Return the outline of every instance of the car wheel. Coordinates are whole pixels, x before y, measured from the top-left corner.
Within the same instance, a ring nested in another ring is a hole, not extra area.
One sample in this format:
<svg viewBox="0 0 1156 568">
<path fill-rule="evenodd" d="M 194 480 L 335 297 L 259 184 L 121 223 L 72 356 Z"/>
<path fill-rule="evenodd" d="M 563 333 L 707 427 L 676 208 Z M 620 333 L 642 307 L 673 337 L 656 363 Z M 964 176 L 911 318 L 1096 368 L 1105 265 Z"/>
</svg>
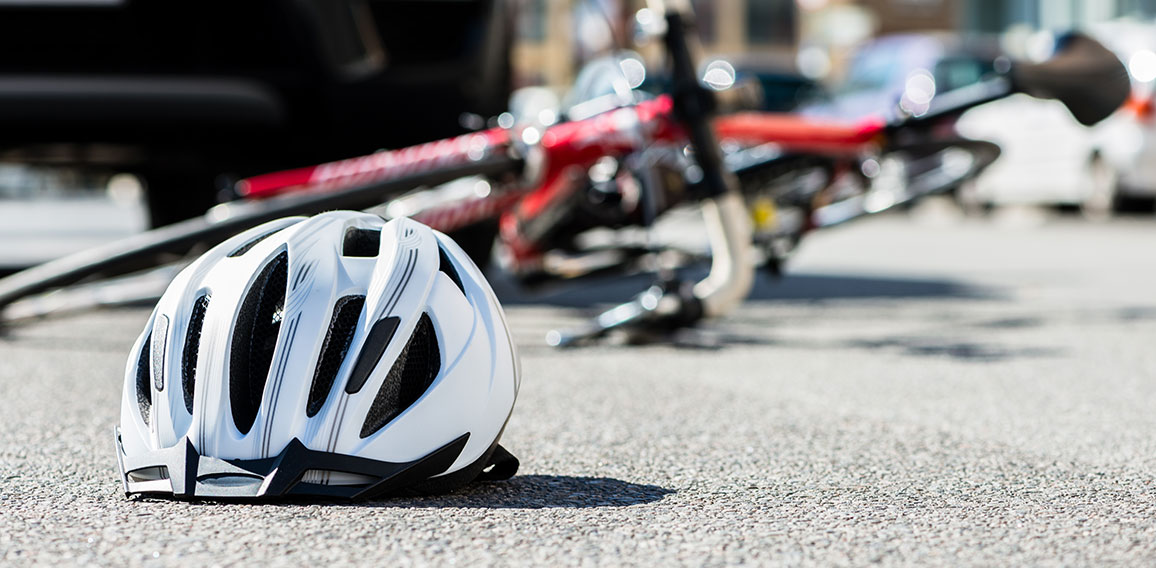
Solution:
<svg viewBox="0 0 1156 568">
<path fill-rule="evenodd" d="M 978 183 L 973 177 L 960 183 L 954 194 L 955 200 L 957 205 L 964 213 L 967 217 L 981 217 L 990 212 L 991 206 L 990 202 L 985 202 L 979 192 Z"/>
<path fill-rule="evenodd" d="M 1123 192 L 1117 192 L 1113 201 L 1113 211 L 1117 213 L 1126 214 L 1151 214 L 1156 212 L 1156 199 L 1146 196 L 1141 196 L 1129 195 Z"/>
<path fill-rule="evenodd" d="M 485 270 L 490 263 L 494 241 L 498 233 L 498 223 L 494 221 L 478 223 L 447 233 L 467 254 L 479 268 Z"/>
<path fill-rule="evenodd" d="M 1089 160 L 1088 171 L 1088 177 L 1092 185 L 1090 194 L 1081 205 L 1081 210 L 1085 217 L 1092 220 L 1101 221 L 1108 219 L 1113 214 L 1117 200 L 1117 193 L 1118 177 L 1115 169 L 1098 155 Z"/>
<path fill-rule="evenodd" d="M 150 227 L 154 228 L 168 225 L 200 215 L 216 204 L 215 175 L 209 173 L 167 168 L 148 169 L 141 173 L 146 191 Z"/>
</svg>

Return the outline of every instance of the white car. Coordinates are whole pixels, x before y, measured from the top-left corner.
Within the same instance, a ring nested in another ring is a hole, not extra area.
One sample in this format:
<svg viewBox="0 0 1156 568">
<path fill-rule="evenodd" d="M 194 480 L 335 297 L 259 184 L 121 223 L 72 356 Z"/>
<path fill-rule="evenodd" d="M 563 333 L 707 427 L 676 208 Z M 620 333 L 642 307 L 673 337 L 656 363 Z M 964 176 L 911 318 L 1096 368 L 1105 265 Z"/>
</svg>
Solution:
<svg viewBox="0 0 1156 568">
<path fill-rule="evenodd" d="M 975 180 L 967 198 L 989 205 L 1042 204 L 1079 207 L 1090 214 L 1103 216 L 1111 205 L 1115 182 L 1115 171 L 1102 157 L 1099 130 L 1086 128 L 1073 119 L 1063 104 L 1057 101 L 1036 99 L 1026 95 L 1015 95 L 967 111 L 955 125 L 959 133 L 968 137 L 995 142 L 1003 150 L 1000 158 Z"/>
<path fill-rule="evenodd" d="M 1113 204 L 1118 209 L 1145 209 L 1151 211 L 1156 197 L 1156 116 L 1151 85 L 1144 89 L 1136 89 L 1128 103 L 1099 127 L 1098 132 L 1102 155 L 1117 177 Z M 1156 61 L 1156 53 L 1148 51 L 1152 58 Z"/>
<path fill-rule="evenodd" d="M 1105 159 L 1114 169 L 1118 177 L 1115 199 L 1116 207 L 1131 208 L 1140 205 L 1151 212 L 1156 196 L 1156 115 L 1153 108 L 1156 85 L 1156 24 L 1131 21 L 1120 21 L 1103 24 L 1093 29 L 1093 33 L 1118 54 L 1132 77 L 1133 91 L 1131 99 L 1114 115 L 1100 126 L 1101 151 Z"/>
<path fill-rule="evenodd" d="M 1133 84 L 1133 98 L 1113 115 L 1094 128 L 1083 127 L 1072 118 L 1060 103 L 1018 95 L 975 108 L 964 114 L 956 125 L 962 135 L 997 142 L 1003 151 L 1002 157 L 975 181 L 969 197 L 985 204 L 1039 204 L 1077 206 L 1092 217 L 1102 217 L 1114 210 L 1135 208 L 1139 205 L 1151 211 L 1156 192 L 1156 115 L 1153 108 L 1154 82 L 1156 78 L 1156 25 L 1129 21 L 1101 23 L 1091 29 L 1092 34 L 1118 55 L 1128 68 Z"/>
</svg>

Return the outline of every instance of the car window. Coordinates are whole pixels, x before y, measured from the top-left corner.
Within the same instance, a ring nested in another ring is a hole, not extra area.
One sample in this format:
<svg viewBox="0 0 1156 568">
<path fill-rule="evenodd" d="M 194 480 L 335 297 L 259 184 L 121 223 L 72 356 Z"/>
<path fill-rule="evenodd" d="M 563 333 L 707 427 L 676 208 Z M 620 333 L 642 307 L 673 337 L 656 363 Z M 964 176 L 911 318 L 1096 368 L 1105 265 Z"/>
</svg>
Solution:
<svg viewBox="0 0 1156 568">
<path fill-rule="evenodd" d="M 845 81 L 836 89 L 840 92 L 847 92 L 876 91 L 885 89 L 896 84 L 901 84 L 903 68 L 902 59 L 893 47 L 877 46 L 876 47 L 862 51 L 854 58 Z"/>
<path fill-rule="evenodd" d="M 977 83 L 993 72 L 992 62 L 968 57 L 949 57 L 940 60 L 935 66 L 933 73 L 938 92 L 946 92 Z"/>
<path fill-rule="evenodd" d="M 773 74 L 756 75 L 763 92 L 763 103 L 762 110 L 777 112 L 786 112 L 796 109 L 802 102 L 817 99 L 819 86 L 812 81 L 800 76 Z"/>
</svg>

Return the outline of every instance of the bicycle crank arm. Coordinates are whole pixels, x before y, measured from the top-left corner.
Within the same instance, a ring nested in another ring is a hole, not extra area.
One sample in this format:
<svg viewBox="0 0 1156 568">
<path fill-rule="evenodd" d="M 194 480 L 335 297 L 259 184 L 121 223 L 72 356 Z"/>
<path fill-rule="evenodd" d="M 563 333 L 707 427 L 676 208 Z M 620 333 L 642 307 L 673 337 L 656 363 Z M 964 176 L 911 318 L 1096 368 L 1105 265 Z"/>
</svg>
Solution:
<svg viewBox="0 0 1156 568">
<path fill-rule="evenodd" d="M 561 330 L 552 330 L 546 334 L 546 344 L 556 347 L 570 347 L 602 337 L 612 330 L 621 329 L 667 333 L 692 325 L 704 317 L 703 304 L 695 295 L 690 284 L 676 280 L 670 280 L 653 285 L 634 299 L 603 312 L 583 325 Z"/>
</svg>

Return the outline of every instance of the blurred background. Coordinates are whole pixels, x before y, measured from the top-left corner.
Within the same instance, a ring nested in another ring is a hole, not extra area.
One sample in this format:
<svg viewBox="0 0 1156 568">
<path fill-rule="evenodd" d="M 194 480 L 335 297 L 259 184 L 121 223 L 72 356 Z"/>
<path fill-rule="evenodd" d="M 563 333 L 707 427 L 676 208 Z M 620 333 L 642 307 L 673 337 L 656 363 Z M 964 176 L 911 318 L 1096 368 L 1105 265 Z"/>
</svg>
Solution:
<svg viewBox="0 0 1156 568">
<path fill-rule="evenodd" d="M 707 54 L 737 57 L 753 67 L 795 72 L 814 80 L 833 80 L 845 73 L 857 47 L 877 37 L 898 34 L 934 33 L 940 36 L 995 35 L 1014 57 L 1032 53 L 1041 58 L 1051 51 L 1047 34 L 1074 29 L 1086 29 L 1109 21 L 1150 23 L 1156 14 L 1156 1 L 1144 0 L 692 0 L 702 42 Z M 626 30 L 635 10 L 645 6 L 645 0 L 596 0 L 592 2 L 527 0 L 521 3 L 515 59 L 520 83 L 567 85 L 584 55 L 610 41 L 600 20 L 607 14 L 618 19 L 618 30 Z"/>
<path fill-rule="evenodd" d="M 514 89 L 539 84 L 564 92 L 584 63 L 612 48 L 630 48 L 654 58 L 657 48 L 634 45 L 631 21 L 642 0 L 198 0 L 0 0 L 0 271 L 10 271 L 104 241 L 199 214 L 231 194 L 231 183 L 239 177 L 369 153 L 466 132 L 503 112 Z M 1078 214 L 1097 222 L 1122 214 L 1152 216 L 1156 194 L 1156 152 L 1152 92 L 1156 71 L 1156 0 L 694 0 L 700 32 L 707 58 L 727 60 L 739 77 L 759 83 L 763 110 L 852 119 L 894 113 L 914 77 L 932 76 L 937 96 L 989 76 L 999 56 L 1039 60 L 1048 56 L 1058 33 L 1074 28 L 1088 31 L 1122 58 L 1133 78 L 1133 97 L 1114 117 L 1092 129 L 1079 126 L 1058 103 L 1016 96 L 969 111 L 955 126 L 962 135 L 998 142 L 1004 156 L 981 177 L 958 189 L 950 200 L 962 211 L 979 216 L 1007 208 Z"/>
</svg>

